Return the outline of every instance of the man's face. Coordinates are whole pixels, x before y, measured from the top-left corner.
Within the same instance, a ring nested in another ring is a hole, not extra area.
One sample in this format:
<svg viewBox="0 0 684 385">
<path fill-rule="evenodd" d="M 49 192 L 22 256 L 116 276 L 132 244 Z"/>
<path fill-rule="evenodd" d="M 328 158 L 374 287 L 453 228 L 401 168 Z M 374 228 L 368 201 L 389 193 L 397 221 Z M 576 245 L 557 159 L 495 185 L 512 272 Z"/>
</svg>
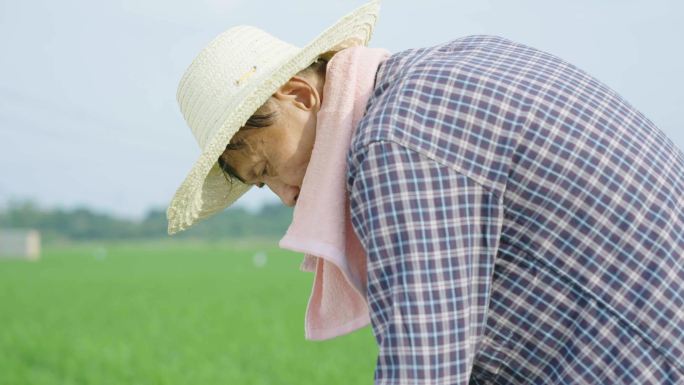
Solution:
<svg viewBox="0 0 684 385">
<path fill-rule="evenodd" d="M 294 77 L 274 94 L 272 99 L 277 105 L 278 114 L 274 124 L 267 127 L 242 129 L 231 138 L 231 144 L 244 143 L 238 150 L 225 150 L 221 157 L 233 174 L 247 184 L 266 185 L 289 207 L 293 207 L 296 203 L 311 154 L 315 138 L 316 114 L 320 107 L 320 97 L 315 87 L 303 78 Z"/>
</svg>

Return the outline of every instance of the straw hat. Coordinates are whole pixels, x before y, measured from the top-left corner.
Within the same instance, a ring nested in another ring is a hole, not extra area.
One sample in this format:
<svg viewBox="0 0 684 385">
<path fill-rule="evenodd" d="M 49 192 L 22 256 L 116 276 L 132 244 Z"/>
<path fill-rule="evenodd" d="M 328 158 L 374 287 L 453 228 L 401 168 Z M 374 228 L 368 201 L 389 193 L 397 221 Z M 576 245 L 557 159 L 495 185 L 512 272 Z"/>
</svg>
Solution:
<svg viewBox="0 0 684 385">
<path fill-rule="evenodd" d="M 252 187 L 235 180 L 230 183 L 218 165 L 217 160 L 234 134 L 244 125 L 252 114 L 282 85 L 326 52 L 335 52 L 352 46 L 368 44 L 378 15 L 380 0 L 372 0 L 339 20 L 303 48 L 296 47 L 252 26 L 240 25 L 223 32 L 211 41 L 196 57 L 182 76 L 177 91 L 177 99 L 182 113 L 201 149 L 202 153 L 176 192 L 167 209 L 168 233 L 173 234 L 186 229 L 201 220 L 226 208 Z"/>
</svg>

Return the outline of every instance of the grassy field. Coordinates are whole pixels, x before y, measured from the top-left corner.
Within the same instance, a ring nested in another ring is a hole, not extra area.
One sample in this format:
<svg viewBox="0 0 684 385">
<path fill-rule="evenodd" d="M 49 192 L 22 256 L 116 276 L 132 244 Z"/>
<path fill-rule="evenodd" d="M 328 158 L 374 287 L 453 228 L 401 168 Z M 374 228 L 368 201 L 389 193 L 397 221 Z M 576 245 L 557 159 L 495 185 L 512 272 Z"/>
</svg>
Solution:
<svg viewBox="0 0 684 385">
<path fill-rule="evenodd" d="M 48 247 L 39 262 L 0 260 L 0 385 L 61 384 L 181 384 L 185 385 L 248 384 L 371 384 L 377 351 L 370 327 L 327 341 L 304 341 L 303 320 L 314 273 L 298 271 L 302 255 L 277 249 L 277 241 L 255 241 L 238 243 L 170 242 L 92 244 Z"/>
</svg>

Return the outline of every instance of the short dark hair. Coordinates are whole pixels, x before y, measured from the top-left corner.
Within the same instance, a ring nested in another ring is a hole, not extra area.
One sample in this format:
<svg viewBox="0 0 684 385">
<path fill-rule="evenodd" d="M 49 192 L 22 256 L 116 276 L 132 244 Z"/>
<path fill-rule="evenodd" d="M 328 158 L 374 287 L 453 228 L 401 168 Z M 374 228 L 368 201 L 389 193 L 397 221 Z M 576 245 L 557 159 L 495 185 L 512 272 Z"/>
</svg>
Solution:
<svg viewBox="0 0 684 385">
<path fill-rule="evenodd" d="M 270 97 L 262 106 L 258 108 L 255 112 L 237 132 L 249 129 L 262 128 L 270 126 L 277 120 L 279 113 L 277 106 Z M 230 185 L 234 183 L 233 178 L 237 179 L 244 183 L 237 175 L 236 171 L 222 158 L 226 151 L 240 150 L 245 147 L 245 143 L 239 139 L 234 141 L 231 139 L 224 151 L 219 157 L 217 161 L 219 166 L 223 171 Z M 305 76 L 315 74 L 324 80 L 328 62 L 335 53 L 334 51 L 329 51 L 322 54 L 313 62 L 307 67 L 297 73 L 300 76 Z"/>
</svg>

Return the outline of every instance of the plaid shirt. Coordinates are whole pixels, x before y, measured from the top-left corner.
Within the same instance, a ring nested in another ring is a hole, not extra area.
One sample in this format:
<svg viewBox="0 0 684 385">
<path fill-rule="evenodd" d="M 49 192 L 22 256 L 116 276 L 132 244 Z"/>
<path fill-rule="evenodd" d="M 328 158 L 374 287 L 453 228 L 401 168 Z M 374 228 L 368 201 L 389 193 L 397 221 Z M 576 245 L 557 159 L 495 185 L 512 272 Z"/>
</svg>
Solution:
<svg viewBox="0 0 684 385">
<path fill-rule="evenodd" d="M 377 70 L 375 88 L 349 149 L 347 183 L 354 229 L 367 251 L 368 301 L 373 332 L 379 348 L 374 384 L 684 384 L 684 155 L 656 126 L 619 95 L 582 70 L 546 52 L 496 36 L 475 35 L 430 47 L 411 49 L 393 54 Z"/>
</svg>

